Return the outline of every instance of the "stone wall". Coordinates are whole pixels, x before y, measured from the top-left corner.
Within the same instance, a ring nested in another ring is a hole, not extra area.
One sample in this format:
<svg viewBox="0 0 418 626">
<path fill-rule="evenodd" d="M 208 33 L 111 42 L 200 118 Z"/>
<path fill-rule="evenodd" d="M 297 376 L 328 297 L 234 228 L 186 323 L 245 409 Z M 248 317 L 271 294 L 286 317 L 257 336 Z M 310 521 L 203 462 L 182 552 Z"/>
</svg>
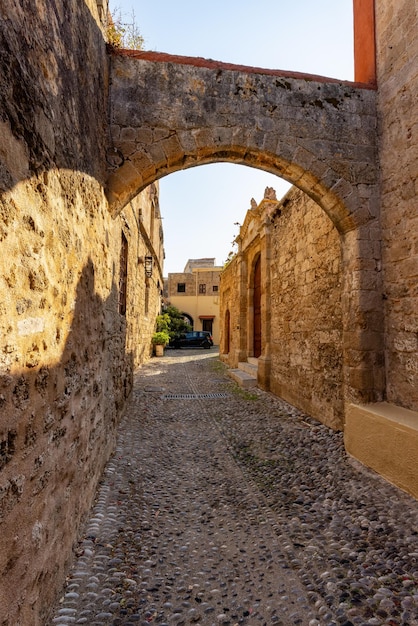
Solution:
<svg viewBox="0 0 418 626">
<path fill-rule="evenodd" d="M 239 282 L 239 260 L 236 255 L 225 267 L 221 275 L 220 290 L 220 317 L 221 321 L 220 336 L 220 351 L 221 359 L 231 367 L 237 367 L 238 361 L 237 355 L 239 351 L 240 323 L 240 306 L 238 288 Z"/>
<path fill-rule="evenodd" d="M 128 280 L 126 318 L 127 327 L 126 346 L 126 353 L 131 354 L 134 369 L 150 357 L 152 353 L 151 337 L 155 329 L 155 319 L 161 308 L 163 284 L 163 269 L 162 265 L 164 256 L 163 237 L 158 195 L 159 191 L 158 183 L 154 183 L 143 192 L 137 196 L 126 206 L 121 215 L 122 229 L 128 242 L 129 255 L 128 262 Z M 145 274 L 145 256 L 154 258 L 150 277 Z"/>
<path fill-rule="evenodd" d="M 238 253 L 224 270 L 221 277 L 221 316 L 223 323 L 221 338 L 221 358 L 233 368 L 252 354 L 252 270 L 256 259 L 260 255 L 263 280 L 261 305 L 262 313 L 262 357 L 259 361 L 259 384 L 293 404 L 334 429 L 343 429 L 343 356 L 341 299 L 342 289 L 341 248 L 339 235 L 331 221 L 320 207 L 300 190 L 293 187 L 281 202 L 265 200 L 248 212 L 238 238 L 240 245 Z M 260 375 L 260 362 L 269 362 L 267 375 Z M 229 314 L 229 347 L 227 324 Z"/>
<path fill-rule="evenodd" d="M 343 361 L 341 295 L 341 258 L 339 234 L 322 209 L 302 192 L 294 188 L 285 196 L 280 214 L 275 218 L 272 232 L 271 261 L 271 368 L 270 390 L 336 430 L 343 427 L 343 385 L 342 371 Z"/>
<path fill-rule="evenodd" d="M 196 295 L 196 275 L 190 272 L 187 273 L 183 272 L 177 272 L 168 274 L 167 291 L 169 299 L 175 296 L 179 293 L 183 293 L 187 295 Z M 178 284 L 184 285 L 184 292 L 178 292 Z"/>
<path fill-rule="evenodd" d="M 158 281 L 162 285 L 161 262 L 162 248 L 159 226 L 140 223 L 140 207 L 149 216 L 156 197 L 150 190 L 127 206 L 117 219 L 112 220 L 104 193 L 108 62 L 95 4 L 73 0 L 26 3 L 6 0 L 0 6 L 0 295 L 0 624 L 9 626 L 45 624 L 48 612 L 62 586 L 81 522 L 92 502 L 101 471 L 114 446 L 115 430 L 131 387 L 132 368 L 150 355 L 150 338 L 159 302 Z M 157 256 L 148 291 L 148 320 L 133 313 L 144 308 L 144 268 L 140 261 L 146 253 Z M 126 280 L 126 302 L 121 301 L 122 279 Z M 128 257 L 122 264 L 122 241 Z"/>
<path fill-rule="evenodd" d="M 209 296 L 216 295 L 219 287 L 220 268 L 210 269 L 199 269 L 201 268 L 193 270 L 193 272 L 173 273 L 169 273 L 168 278 L 168 295 L 170 299 L 174 297 L 185 295 L 186 296 L 195 296 L 200 294 L 199 287 L 200 285 L 204 285 L 204 292 L 201 292 Z M 178 284 L 184 284 L 185 291 L 179 292 L 178 289 Z"/>
<path fill-rule="evenodd" d="M 109 65 L 96 0 L 3 0 L 0 6 L 0 518 L 0 624 L 13 626 L 42 624 L 62 582 L 81 521 L 91 503 L 104 464 L 113 449 L 115 429 L 131 386 L 132 368 L 150 356 L 149 342 L 162 288 L 162 235 L 155 187 L 127 205 L 116 219 L 111 218 L 104 190 L 112 146 L 106 123 L 110 109 L 107 97 Z M 114 172 L 107 194 L 116 198 L 114 212 L 140 188 L 160 175 L 189 165 L 228 159 L 284 173 L 321 202 L 345 237 L 346 300 L 358 296 L 346 315 L 347 335 L 351 341 L 357 331 L 357 345 L 346 350 L 358 382 L 359 398 L 372 398 L 376 380 L 363 365 L 354 370 L 364 348 L 380 357 L 380 341 L 375 345 L 381 313 L 379 283 L 373 276 L 379 264 L 378 249 L 362 258 L 362 247 L 374 248 L 379 240 L 377 214 L 382 211 L 387 400 L 404 407 L 418 410 L 417 274 L 418 236 L 416 204 L 418 151 L 416 115 L 418 72 L 417 8 L 415 0 L 383 0 L 376 4 L 379 137 L 381 207 L 375 195 L 375 92 L 298 76 L 260 75 L 241 68 L 177 65 L 172 59 L 114 60 L 114 138 L 126 158 L 121 178 Z M 241 358 L 248 348 L 248 332 L 242 332 L 249 298 L 236 297 L 236 284 L 249 286 L 249 260 L 261 251 L 265 270 L 269 261 L 269 302 L 264 302 L 265 348 L 271 363 L 270 388 L 336 429 L 341 424 L 341 385 L 339 247 L 334 230 L 316 205 L 306 204 L 297 193 L 260 239 L 249 244 L 247 261 L 241 253 L 231 263 L 221 282 L 232 327 L 228 358 Z M 191 83 L 204 89 L 207 108 L 183 95 Z M 163 107 L 173 100 L 173 88 L 180 102 L 195 109 L 198 131 L 193 116 L 185 117 L 183 107 Z M 152 274 L 145 277 L 145 256 L 154 257 Z M 238 101 L 229 95 L 237 84 L 243 96 Z M 255 115 L 264 131 L 254 134 Z M 132 117 L 131 101 L 142 104 Z M 365 270 L 358 287 L 355 270 Z M 232 125 L 228 106 L 237 107 Z M 218 119 L 224 102 L 227 120 Z M 363 230 L 359 238 L 352 229 L 355 224 Z M 117 70 L 122 84 L 118 101 Z"/>
<path fill-rule="evenodd" d="M 418 411 L 418 216 L 417 205 L 418 183 L 418 132 L 417 113 L 418 91 L 418 8 L 415 0 L 387 0 L 376 4 L 379 140 L 379 150 L 381 169 L 381 213 L 382 223 L 385 314 L 387 398 L 389 402 Z"/>
</svg>

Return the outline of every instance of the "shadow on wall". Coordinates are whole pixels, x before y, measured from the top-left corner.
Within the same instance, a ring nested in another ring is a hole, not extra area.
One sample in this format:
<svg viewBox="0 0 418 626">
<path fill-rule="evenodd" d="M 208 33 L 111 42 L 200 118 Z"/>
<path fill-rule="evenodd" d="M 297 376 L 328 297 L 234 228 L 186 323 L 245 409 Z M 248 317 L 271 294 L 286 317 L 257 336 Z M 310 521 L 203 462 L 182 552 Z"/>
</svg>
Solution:
<svg viewBox="0 0 418 626">
<path fill-rule="evenodd" d="M 17 373 L 11 368 L 0 373 L 0 545 L 0 612 L 2 624 L 23 623 L 36 625 L 46 623 L 49 609 L 62 585 L 80 524 L 92 502 L 97 484 L 106 461 L 114 448 L 116 425 L 132 385 L 133 356 L 125 353 L 126 323 L 118 309 L 118 293 L 114 281 L 108 298 L 102 300 L 95 292 L 95 268 L 90 258 L 82 272 L 77 286 L 72 321 L 59 362 L 47 363 L 45 357 L 53 341 L 60 342 L 62 314 L 57 311 L 56 326 L 37 333 L 36 318 L 30 317 L 20 319 L 20 349 L 26 350 L 26 367 Z"/>
<path fill-rule="evenodd" d="M 28 180 L 52 169 L 65 169 L 87 173 L 104 185 L 105 175 L 108 64 L 103 34 L 85 2 L 78 0 L 51 1 L 44 4 L 41 11 L 36 3 L 29 3 L 18 11 L 14 0 L 3 0 L 0 12 L 0 109 L 2 114 L 0 124 L 0 190 L 11 190 L 19 181 Z"/>
<path fill-rule="evenodd" d="M 46 3 L 22 3 L 3 0 L 0 9 L 0 192 L 4 192 L 4 202 L 0 203 L 0 235 L 3 279 L 0 306 L 1 341 L 0 354 L 0 624 L 44 625 L 63 581 L 81 520 L 91 505 L 102 469 L 114 446 L 116 424 L 131 386 L 133 356 L 126 351 L 126 319 L 119 314 L 117 284 L 105 275 L 95 286 L 95 272 L 109 271 L 91 259 L 106 255 L 106 239 L 99 241 L 99 233 L 109 233 L 103 190 L 106 173 L 108 60 L 102 33 L 85 0 L 51 0 Z M 57 283 L 52 287 L 37 268 L 48 269 Z"/>
</svg>

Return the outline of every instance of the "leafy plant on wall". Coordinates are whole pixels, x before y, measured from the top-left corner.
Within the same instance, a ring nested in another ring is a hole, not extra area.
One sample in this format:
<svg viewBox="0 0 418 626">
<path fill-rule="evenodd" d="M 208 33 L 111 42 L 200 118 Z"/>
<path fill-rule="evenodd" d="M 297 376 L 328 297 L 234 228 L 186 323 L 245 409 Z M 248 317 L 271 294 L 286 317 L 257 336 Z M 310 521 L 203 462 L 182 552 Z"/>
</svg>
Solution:
<svg viewBox="0 0 418 626">
<path fill-rule="evenodd" d="M 144 39 L 137 24 L 134 10 L 127 16 L 123 14 L 119 8 L 108 14 L 107 37 L 107 44 L 113 48 L 128 49 L 139 50 L 143 48 L 144 43 Z"/>
</svg>

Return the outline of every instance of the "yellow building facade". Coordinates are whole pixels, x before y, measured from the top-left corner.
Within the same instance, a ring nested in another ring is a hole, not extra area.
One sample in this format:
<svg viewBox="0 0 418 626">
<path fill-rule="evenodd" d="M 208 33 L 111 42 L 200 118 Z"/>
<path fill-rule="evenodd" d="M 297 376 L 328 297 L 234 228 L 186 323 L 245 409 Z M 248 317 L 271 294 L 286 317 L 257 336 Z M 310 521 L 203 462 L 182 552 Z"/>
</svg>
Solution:
<svg viewBox="0 0 418 626">
<path fill-rule="evenodd" d="M 168 274 L 167 285 L 167 295 L 169 304 L 179 309 L 189 321 L 194 330 L 203 330 L 211 332 L 215 346 L 219 344 L 220 333 L 219 310 L 220 274 L 223 268 L 215 265 L 215 258 L 206 258 L 204 259 L 192 259 L 187 262 L 183 272 Z"/>
</svg>

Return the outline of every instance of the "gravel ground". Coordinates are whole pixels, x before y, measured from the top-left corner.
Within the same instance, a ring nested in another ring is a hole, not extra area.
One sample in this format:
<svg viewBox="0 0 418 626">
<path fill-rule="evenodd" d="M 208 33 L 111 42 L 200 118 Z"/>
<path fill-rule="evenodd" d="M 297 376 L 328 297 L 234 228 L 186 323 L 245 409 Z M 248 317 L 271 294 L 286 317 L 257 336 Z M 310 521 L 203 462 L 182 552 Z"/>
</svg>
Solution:
<svg viewBox="0 0 418 626">
<path fill-rule="evenodd" d="M 225 625 L 381 626 L 418 626 L 418 503 L 345 455 L 342 437 L 272 395 L 258 390 L 245 392 L 229 380 L 214 351 L 173 350 L 143 366 L 136 374 L 134 390 L 121 423 L 117 448 L 104 473 L 94 507 L 77 548 L 77 556 L 50 624 L 124 625 L 140 624 L 213 626 Z"/>
</svg>

